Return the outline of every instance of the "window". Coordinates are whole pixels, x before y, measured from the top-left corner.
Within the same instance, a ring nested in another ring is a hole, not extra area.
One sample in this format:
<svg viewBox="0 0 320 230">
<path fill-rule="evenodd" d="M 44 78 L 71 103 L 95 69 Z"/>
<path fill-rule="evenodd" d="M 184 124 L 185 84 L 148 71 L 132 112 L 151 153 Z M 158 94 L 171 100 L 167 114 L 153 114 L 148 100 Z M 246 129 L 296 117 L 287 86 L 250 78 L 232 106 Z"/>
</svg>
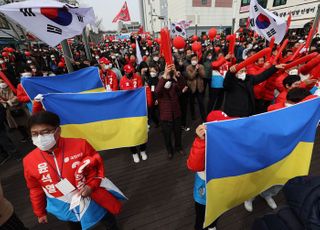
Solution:
<svg viewBox="0 0 320 230">
<path fill-rule="evenodd" d="M 0 28 L 3 29 L 10 29 L 9 25 L 7 21 L 4 17 L 0 16 Z"/>
<path fill-rule="evenodd" d="M 264 8 L 266 8 L 267 4 L 267 0 L 258 0 L 258 3 Z M 241 7 L 250 5 L 250 0 L 241 0 Z"/>
<path fill-rule="evenodd" d="M 207 0 L 201 0 L 201 4 L 203 5 L 207 5 Z"/>
<path fill-rule="evenodd" d="M 288 0 L 274 0 L 273 5 L 273 7 L 281 6 L 282 5 L 286 5 L 287 1 Z"/>
</svg>

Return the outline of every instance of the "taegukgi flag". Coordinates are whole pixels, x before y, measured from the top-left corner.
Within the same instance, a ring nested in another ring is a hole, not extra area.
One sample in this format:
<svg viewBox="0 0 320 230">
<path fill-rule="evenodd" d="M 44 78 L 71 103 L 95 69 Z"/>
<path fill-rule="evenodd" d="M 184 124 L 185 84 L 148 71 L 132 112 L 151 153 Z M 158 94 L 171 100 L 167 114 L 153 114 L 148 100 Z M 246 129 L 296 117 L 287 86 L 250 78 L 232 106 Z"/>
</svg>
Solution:
<svg viewBox="0 0 320 230">
<path fill-rule="evenodd" d="M 252 29 L 260 35 L 264 37 L 269 41 L 270 41 L 272 37 L 275 37 L 275 42 L 276 44 L 280 44 L 284 37 L 286 33 L 287 29 L 287 24 L 285 20 L 275 15 L 271 12 L 265 9 L 258 4 L 257 0 L 251 0 L 250 5 L 250 25 Z"/>
<path fill-rule="evenodd" d="M 92 7 L 84 8 L 80 8 L 73 5 L 51 0 L 30 0 L 28 1 L 17 2 L 1 6 L 0 7 L 0 12 L 4 14 L 32 33 L 44 42 L 53 47 L 60 43 L 63 40 L 81 34 L 85 26 L 89 24 L 95 25 L 95 16 Z"/>
</svg>

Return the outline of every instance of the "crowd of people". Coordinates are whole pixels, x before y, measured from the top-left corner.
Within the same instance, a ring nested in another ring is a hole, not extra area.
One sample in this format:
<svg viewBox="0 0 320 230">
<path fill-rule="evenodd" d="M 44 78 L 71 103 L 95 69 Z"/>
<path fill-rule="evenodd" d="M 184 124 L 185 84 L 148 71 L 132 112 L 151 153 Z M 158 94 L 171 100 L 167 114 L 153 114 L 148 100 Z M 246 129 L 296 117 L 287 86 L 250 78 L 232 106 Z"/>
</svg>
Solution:
<svg viewBox="0 0 320 230">
<path fill-rule="evenodd" d="M 41 223 L 47 223 L 45 208 L 41 200 L 44 194 L 41 187 L 48 188 L 49 194 L 53 184 L 62 178 L 62 172 L 39 184 L 35 178 L 39 178 L 38 171 L 33 169 L 30 162 L 39 161 L 38 156 L 46 152 L 60 155 L 62 142 L 68 147 L 70 140 L 60 138 L 59 119 L 54 114 L 36 111 L 31 101 L 39 102 L 36 98 L 29 98 L 20 83 L 20 77 L 49 77 L 67 73 L 65 59 L 71 59 L 74 70 L 95 66 L 99 67 L 101 80 L 107 92 L 119 90 L 131 90 L 146 86 L 149 123 L 150 128 L 161 127 L 168 159 L 172 159 L 176 153 L 185 155 L 184 144 L 181 139 L 182 133 L 190 131 L 188 120 L 197 120 L 199 124 L 209 121 L 215 121 L 249 116 L 291 106 L 299 102 L 315 97 L 309 92 L 316 87 L 320 76 L 320 38 L 318 33 L 313 40 L 310 47 L 310 52 L 318 52 L 315 61 L 285 70 L 286 64 L 291 63 L 293 55 L 304 56 L 304 52 L 295 53 L 305 43 L 306 35 L 292 33 L 288 35 L 289 43 L 276 62 L 273 61 L 278 54 L 280 45 L 275 45 L 269 58 L 262 57 L 245 68 L 237 69 L 238 64 L 270 45 L 263 38 L 256 36 L 251 32 L 242 31 L 238 37 L 234 52 L 230 52 L 229 43 L 225 35 L 221 34 L 213 42 L 205 35 L 200 38 L 194 36 L 186 40 L 186 47 L 181 49 L 173 48 L 173 64 L 167 65 L 160 48 L 160 40 L 132 36 L 129 40 L 120 41 L 109 38 L 98 44 L 91 44 L 91 59 L 87 57 L 82 44 L 74 40 L 70 45 L 73 57 L 64 57 L 59 49 L 55 49 L 44 46 L 35 46 L 30 49 L 22 49 L 4 48 L 0 60 L 0 69 L 3 74 L 0 77 L 0 166 L 13 157 L 20 161 L 23 157 L 19 152 L 7 133 L 16 128 L 21 135 L 21 142 L 31 142 L 38 148 L 24 159 L 25 175 L 30 192 L 33 208 Z M 201 125 L 196 130 L 196 138 L 191 150 L 187 165 L 191 171 L 197 172 L 194 193 L 196 208 L 196 220 L 195 229 L 203 229 L 205 201 L 204 161 L 205 150 L 205 126 Z M 147 143 L 129 148 L 135 164 L 148 159 Z M 104 217 L 103 221 L 109 223 L 107 229 L 117 229 L 114 218 L 111 214 Z M 81 189 L 83 196 L 89 196 L 97 186 L 90 183 Z M 272 208 L 277 208 L 270 194 L 274 195 L 273 191 L 263 196 Z M 137 38 L 143 60 L 137 60 L 135 40 Z M 195 51 L 191 45 L 196 41 L 201 41 L 201 51 Z M 252 199 L 244 203 L 247 210 L 252 211 Z M 90 156 L 97 154 L 91 147 L 84 147 Z M 26 121 L 31 115 L 31 135 Z M 57 191 L 52 191 L 52 195 L 62 195 Z M 50 169 L 52 174 L 57 174 L 54 170 Z M 216 228 L 215 223 L 209 229 Z M 198 109 L 199 116 L 195 115 Z M 85 146 L 89 143 L 81 143 Z"/>
</svg>

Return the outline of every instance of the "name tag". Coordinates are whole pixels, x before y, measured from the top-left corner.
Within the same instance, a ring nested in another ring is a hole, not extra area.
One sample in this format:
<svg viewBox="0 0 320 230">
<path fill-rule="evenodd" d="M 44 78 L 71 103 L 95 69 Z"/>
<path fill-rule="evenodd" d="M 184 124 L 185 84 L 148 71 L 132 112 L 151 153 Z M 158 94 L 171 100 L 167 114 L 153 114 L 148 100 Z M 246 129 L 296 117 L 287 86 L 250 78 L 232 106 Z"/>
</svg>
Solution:
<svg viewBox="0 0 320 230">
<path fill-rule="evenodd" d="M 68 180 L 69 179 L 62 179 L 60 182 L 55 185 L 55 186 L 63 195 L 67 195 L 68 194 L 76 189 Z"/>
</svg>

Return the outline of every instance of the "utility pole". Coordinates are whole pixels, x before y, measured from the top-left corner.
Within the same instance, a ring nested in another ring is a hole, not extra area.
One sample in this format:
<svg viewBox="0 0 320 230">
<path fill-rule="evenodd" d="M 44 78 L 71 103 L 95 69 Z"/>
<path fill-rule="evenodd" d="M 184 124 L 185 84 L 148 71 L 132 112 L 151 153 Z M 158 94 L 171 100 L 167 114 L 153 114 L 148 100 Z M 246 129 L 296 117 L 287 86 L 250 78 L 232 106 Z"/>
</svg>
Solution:
<svg viewBox="0 0 320 230">
<path fill-rule="evenodd" d="M 141 26 L 145 29 L 146 29 L 145 26 L 145 17 L 144 12 L 145 14 L 144 7 L 144 0 L 139 0 L 140 17 L 141 22 Z"/>
<path fill-rule="evenodd" d="M 231 34 L 234 34 L 235 32 L 236 15 L 237 0 L 234 0 L 233 3 L 233 14 L 232 23 Z"/>
<path fill-rule="evenodd" d="M 72 53 L 66 39 L 61 42 L 61 43 L 63 54 L 65 58 L 65 62 L 69 73 L 73 72 L 74 71 L 73 68 L 71 61 L 71 59 L 73 59 Z"/>
<path fill-rule="evenodd" d="M 83 30 L 82 35 L 82 40 L 84 44 L 85 51 L 87 59 L 90 61 L 92 60 L 92 56 L 90 50 L 88 41 L 88 37 L 86 31 L 86 26 Z"/>
</svg>

